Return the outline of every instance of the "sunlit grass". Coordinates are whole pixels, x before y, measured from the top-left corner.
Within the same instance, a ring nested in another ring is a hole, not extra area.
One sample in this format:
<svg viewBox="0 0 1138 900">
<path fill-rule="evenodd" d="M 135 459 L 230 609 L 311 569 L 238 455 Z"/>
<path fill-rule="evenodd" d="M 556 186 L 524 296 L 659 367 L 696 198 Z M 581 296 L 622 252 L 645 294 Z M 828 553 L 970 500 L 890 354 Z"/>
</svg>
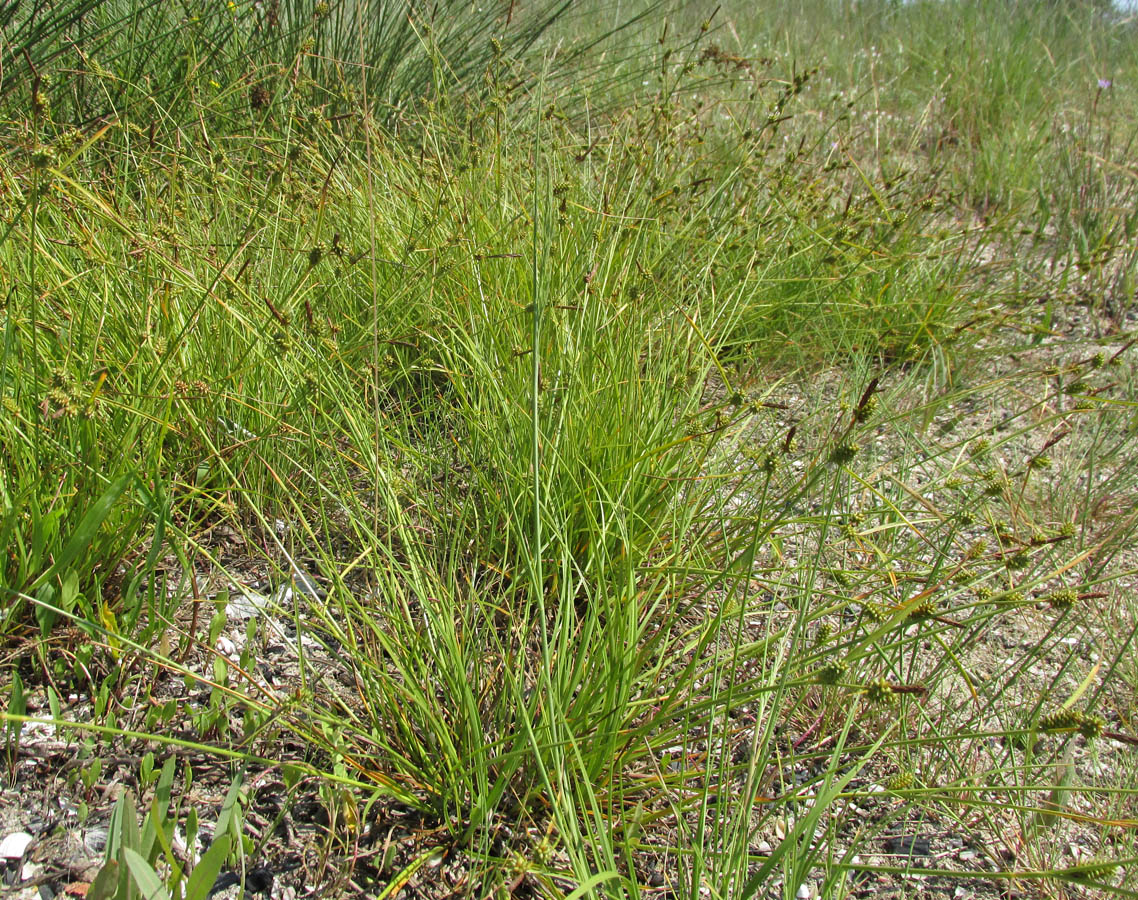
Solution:
<svg viewBox="0 0 1138 900">
<path fill-rule="evenodd" d="M 1056 894 L 1073 882 L 1123 887 L 1112 867 L 1133 865 L 1134 609 L 1127 587 L 1135 523 L 1130 313 L 1134 274 L 1123 65 L 1133 65 L 1108 22 L 1085 10 L 1021 15 L 1004 31 L 985 30 L 998 4 L 946 4 L 944 18 L 968 25 L 959 57 L 931 58 L 945 23 L 921 25 L 919 4 L 784 4 L 763 22 L 727 8 L 708 21 L 660 8 L 598 11 L 583 46 L 564 41 L 554 6 L 513 22 L 508 4 L 436 27 L 415 16 L 378 20 L 363 52 L 351 3 L 267 18 L 272 8 L 239 6 L 175 24 L 161 8 L 99 4 L 78 66 L 45 23 L 8 21 L 27 77 L 8 91 L 0 265 L 4 304 L 0 356 L 4 634 L 23 668 L 11 687 L 10 717 L 36 689 L 52 712 L 72 689 L 94 698 L 94 736 L 164 733 L 177 713 L 154 674 L 171 671 L 210 691 L 191 719 L 196 741 L 259 766 L 294 741 L 288 790 L 312 776 L 330 813 L 326 851 L 348 854 L 370 804 L 415 808 L 436 844 L 464 860 L 466 893 L 627 894 L 665 885 L 681 896 L 843 896 L 876 872 L 900 877 L 916 864 L 878 849 L 906 823 L 924 820 L 983 852 L 945 861 L 952 878 L 1018 880 Z M 1111 85 L 1061 93 L 1067 133 L 1048 119 L 1054 89 L 1095 69 L 1086 57 L 1111 60 Z M 258 653 L 283 639 L 298 675 L 284 692 L 259 680 Z M 1080 870 L 1067 841 L 1073 828 L 1101 870 Z M 390 858 L 375 877 L 418 871 L 426 857 Z M 134 41 L 104 32 L 130 14 L 145 25 Z M 1053 68 L 1027 72 L 1026 46 L 1045 46 Z M 239 622 L 235 600 L 264 611 Z"/>
</svg>

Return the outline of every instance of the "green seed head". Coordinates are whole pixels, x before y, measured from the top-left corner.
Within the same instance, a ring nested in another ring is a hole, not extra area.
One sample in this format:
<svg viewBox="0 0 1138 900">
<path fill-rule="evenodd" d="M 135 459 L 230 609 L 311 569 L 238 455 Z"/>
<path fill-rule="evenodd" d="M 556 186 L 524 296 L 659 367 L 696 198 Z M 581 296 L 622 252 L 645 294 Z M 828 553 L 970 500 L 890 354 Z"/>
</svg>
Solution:
<svg viewBox="0 0 1138 900">
<path fill-rule="evenodd" d="M 56 159 L 56 153 L 54 148 L 44 144 L 31 153 L 31 163 L 33 168 L 39 171 L 43 171 L 51 167 L 54 163 Z"/>
<path fill-rule="evenodd" d="M 926 599 L 915 606 L 908 614 L 907 618 L 916 621 L 924 621 L 936 615 L 937 609 L 935 604 L 931 599 Z"/>
<path fill-rule="evenodd" d="M 859 423 L 863 423 L 869 420 L 876 411 L 878 406 L 878 397 L 874 395 L 868 398 L 855 412 L 855 420 Z"/>
<path fill-rule="evenodd" d="M 1078 591 L 1074 588 L 1068 587 L 1053 592 L 1045 598 L 1053 608 L 1064 610 L 1072 608 L 1078 602 Z"/>
<path fill-rule="evenodd" d="M 1030 555 L 1025 551 L 1020 551 L 1005 558 L 1004 562 L 1006 567 L 1011 570 L 1021 570 L 1027 567 L 1030 563 Z"/>
<path fill-rule="evenodd" d="M 1096 861 L 1071 869 L 1063 870 L 1059 873 L 1075 881 L 1100 882 L 1114 873 L 1119 866 L 1118 862 L 1110 860 Z"/>
<path fill-rule="evenodd" d="M 896 703 L 896 696 L 891 686 L 887 680 L 882 677 L 863 686 L 862 691 L 868 701 L 874 704 L 890 706 Z"/>
<path fill-rule="evenodd" d="M 70 389 L 70 378 L 66 370 L 61 367 L 56 367 L 52 369 L 50 376 L 50 383 L 52 388 L 59 389 L 66 391 Z"/>
<path fill-rule="evenodd" d="M 829 458 L 831 463 L 835 465 L 845 465 L 852 461 L 860 449 L 859 444 L 848 442 L 837 446 L 832 450 Z"/>
<path fill-rule="evenodd" d="M 876 624 L 880 624 L 886 621 L 887 617 L 885 612 L 881 606 L 872 602 L 864 602 L 863 609 L 866 617 Z"/>
<path fill-rule="evenodd" d="M 1106 727 L 1106 720 L 1100 716 L 1085 713 L 1080 715 L 1078 726 L 1079 733 L 1088 741 L 1092 740 L 1101 736 Z"/>
<path fill-rule="evenodd" d="M 1039 721 L 1039 730 L 1045 732 L 1054 732 L 1070 730 L 1079 726 L 1082 716 L 1075 710 L 1061 709 L 1044 715 Z"/>
<path fill-rule="evenodd" d="M 827 663 L 815 670 L 815 679 L 819 684 L 828 685 L 835 685 L 842 681 L 847 675 L 849 668 L 848 663 L 840 660 Z"/>
<path fill-rule="evenodd" d="M 952 577 L 953 584 L 964 585 L 971 583 L 977 577 L 977 573 L 973 570 L 966 567 L 962 567 Z"/>
<path fill-rule="evenodd" d="M 981 558 L 988 551 L 988 545 L 986 539 L 980 538 L 973 543 L 969 548 L 966 554 L 966 559 L 973 560 Z"/>
<path fill-rule="evenodd" d="M 892 776 L 886 781 L 885 786 L 889 791 L 902 791 L 912 787 L 915 782 L 915 777 L 913 773 L 907 771 L 905 772 L 900 772 Z"/>
<path fill-rule="evenodd" d="M 59 154 L 65 155 L 69 154 L 79 146 L 82 142 L 82 133 L 77 129 L 71 128 L 59 136 L 56 142 L 56 149 Z"/>
</svg>

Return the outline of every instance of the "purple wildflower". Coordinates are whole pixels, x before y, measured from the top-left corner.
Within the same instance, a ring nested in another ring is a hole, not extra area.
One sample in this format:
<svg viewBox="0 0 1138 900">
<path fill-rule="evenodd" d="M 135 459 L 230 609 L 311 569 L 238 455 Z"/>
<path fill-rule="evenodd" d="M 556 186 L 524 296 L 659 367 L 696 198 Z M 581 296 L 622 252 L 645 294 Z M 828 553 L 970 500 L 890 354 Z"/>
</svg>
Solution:
<svg viewBox="0 0 1138 900">
<path fill-rule="evenodd" d="M 1100 78 L 1098 81 L 1098 86 L 1099 90 L 1106 90 L 1111 88 L 1113 84 L 1113 79 L 1108 79 Z"/>
</svg>

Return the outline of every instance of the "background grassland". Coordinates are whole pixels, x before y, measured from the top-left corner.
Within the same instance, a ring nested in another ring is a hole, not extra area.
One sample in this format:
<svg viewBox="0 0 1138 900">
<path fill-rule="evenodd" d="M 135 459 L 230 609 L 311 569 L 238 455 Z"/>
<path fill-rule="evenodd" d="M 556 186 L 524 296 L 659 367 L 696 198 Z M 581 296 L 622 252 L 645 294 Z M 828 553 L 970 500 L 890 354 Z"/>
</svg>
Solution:
<svg viewBox="0 0 1138 900">
<path fill-rule="evenodd" d="M 87 753 L 97 760 L 114 734 L 181 735 L 219 758 L 244 759 L 237 786 L 265 759 L 288 763 L 287 807 L 308 789 L 329 809 L 321 851 L 351 861 L 354 843 L 415 809 L 429 842 L 358 865 L 357 884 L 375 892 L 407 875 L 427 892 L 635 895 L 664 886 L 682 896 L 838 896 L 913 872 L 911 855 L 881 856 L 882 839 L 926 822 L 984 852 L 971 867 L 950 856 L 932 875 L 972 889 L 1125 893 L 1134 856 L 1134 397 L 1130 351 L 1135 283 L 1134 22 L 1097 4 L 787 2 L 694 11 L 693 5 L 489 4 L 436 11 L 385 3 L 209 5 L 73 0 L 0 12 L 4 146 L 0 185 L 2 622 L 10 660 L 7 746 L 15 785 L 21 716 L 36 704 L 60 725 L 87 714 Z M 221 859 L 274 865 L 274 847 L 242 836 L 243 793 Z M 257 664 L 283 640 L 293 675 L 285 691 L 265 688 Z M 150 863 L 171 889 L 192 862 L 154 845 Z M 263 608 L 244 624 L 232 604 L 244 594 Z"/>
</svg>

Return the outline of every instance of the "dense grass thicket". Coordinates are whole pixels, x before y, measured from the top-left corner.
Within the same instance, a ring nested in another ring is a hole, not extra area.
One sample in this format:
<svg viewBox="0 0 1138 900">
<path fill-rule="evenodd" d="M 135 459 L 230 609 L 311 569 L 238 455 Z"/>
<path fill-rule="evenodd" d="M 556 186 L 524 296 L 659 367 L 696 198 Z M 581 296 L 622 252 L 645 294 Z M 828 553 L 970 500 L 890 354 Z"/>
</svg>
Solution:
<svg viewBox="0 0 1138 900">
<path fill-rule="evenodd" d="M 279 816 L 313 793 L 324 811 L 311 883 L 330 895 L 633 896 L 666 890 L 681 898 L 843 897 L 889 883 L 915 897 L 921 883 L 1030 896 L 1135 896 L 1136 689 L 1134 304 L 1136 295 L 1138 22 L 1104 4 L 961 0 L 699 4 L 284 2 L 185 4 L 139 0 L 62 0 L 0 9 L 0 541 L 7 777 L 18 788 L 30 719 L 50 720 L 80 761 L 70 769 L 75 825 L 100 816 L 93 792 L 112 747 L 144 753 L 133 800 L 117 804 L 97 896 L 205 896 L 219 871 L 278 866 L 269 832 L 250 832 L 261 780 L 279 770 Z M 221 813 L 192 807 L 193 758 L 229 765 Z M 959 839 L 972 855 L 917 853 L 913 834 Z M 415 840 L 390 840 L 411 813 Z M 214 843 L 197 855 L 199 815 Z"/>
</svg>

